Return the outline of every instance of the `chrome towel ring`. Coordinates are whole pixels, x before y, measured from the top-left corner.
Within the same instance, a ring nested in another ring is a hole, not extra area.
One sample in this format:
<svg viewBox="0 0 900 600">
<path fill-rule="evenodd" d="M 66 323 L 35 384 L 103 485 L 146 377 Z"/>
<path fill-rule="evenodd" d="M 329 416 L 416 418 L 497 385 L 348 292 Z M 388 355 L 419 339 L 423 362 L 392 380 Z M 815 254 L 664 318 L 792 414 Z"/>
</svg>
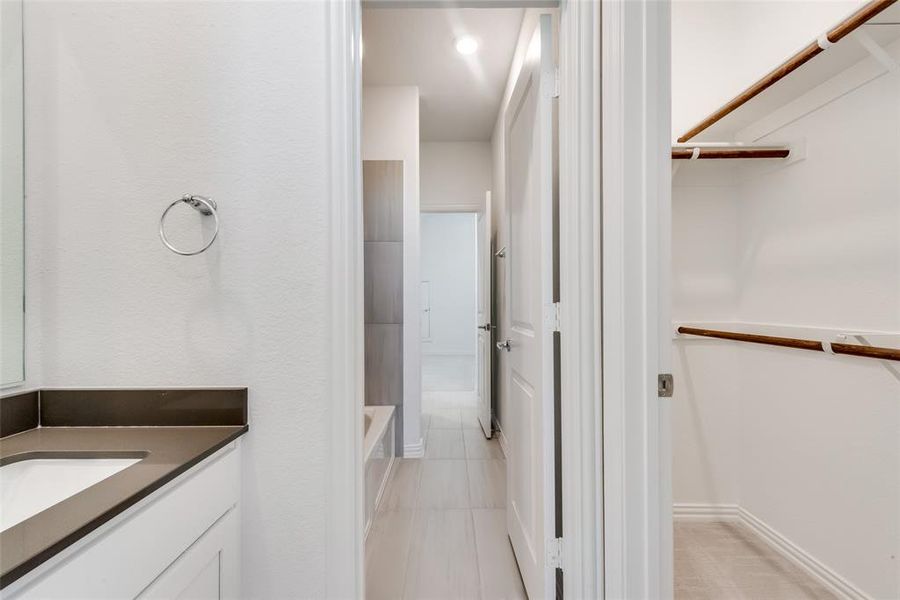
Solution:
<svg viewBox="0 0 900 600">
<path fill-rule="evenodd" d="M 162 242 L 168 249 L 177 254 L 185 256 L 190 256 L 199 254 L 205 251 L 212 245 L 216 238 L 219 231 L 219 218 L 217 212 L 217 205 L 211 198 L 195 195 L 184 195 L 183 197 L 171 203 L 165 210 L 160 218 L 159 229 L 159 235 Z M 181 203 L 186 203 L 205 216 L 213 216 L 215 221 L 215 229 L 211 238 L 204 246 L 199 249 L 191 251 L 182 250 L 176 247 L 167 239 L 164 226 L 166 217 L 170 210 Z"/>
</svg>

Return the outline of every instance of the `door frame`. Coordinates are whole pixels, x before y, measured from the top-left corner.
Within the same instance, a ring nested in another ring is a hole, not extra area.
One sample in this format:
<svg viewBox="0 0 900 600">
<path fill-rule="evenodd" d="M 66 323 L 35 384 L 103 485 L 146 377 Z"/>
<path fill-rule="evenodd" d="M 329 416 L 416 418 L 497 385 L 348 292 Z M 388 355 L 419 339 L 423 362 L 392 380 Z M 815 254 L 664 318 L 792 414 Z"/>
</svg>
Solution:
<svg viewBox="0 0 900 600">
<path fill-rule="evenodd" d="M 625 409 L 625 392 L 641 394 L 641 406 L 660 406 L 650 394 L 658 358 L 650 353 L 645 329 L 624 328 L 626 306 L 644 306 L 639 318 L 648 319 L 656 304 L 644 282 L 615 280 L 634 267 L 633 256 L 644 257 L 640 243 L 657 223 L 657 199 L 666 198 L 669 167 L 656 130 L 643 129 L 642 143 L 626 145 L 623 128 L 634 121 L 636 107 L 657 129 L 668 124 L 668 4 L 651 0 L 608 2 L 564 0 L 560 1 L 560 241 L 562 385 L 563 542 L 562 551 L 564 590 L 572 598 L 632 597 L 630 590 L 643 589 L 636 597 L 670 597 L 671 551 L 668 566 L 658 544 L 666 542 L 665 505 L 668 500 L 648 466 L 665 462 L 667 412 L 659 410 L 652 436 L 643 422 L 628 419 L 620 436 L 610 436 L 609 418 Z M 323 2 L 329 82 L 329 243 L 330 359 L 329 469 L 327 482 L 326 589 L 327 598 L 363 598 L 364 592 L 362 409 L 363 401 L 363 274 L 360 114 L 362 88 L 360 46 L 362 0 Z M 628 221 L 618 200 L 631 185 L 647 192 L 642 177 L 656 190 L 633 199 L 645 218 Z M 625 360 L 610 365 L 609 355 L 635 345 L 644 351 L 629 354 Z M 639 60 L 615 61 L 621 52 L 636 56 L 646 46 L 650 60 L 646 67 Z M 508 7 L 548 5 L 547 0 L 510 0 L 496 3 Z M 634 476 L 642 485 L 640 498 L 634 498 L 624 484 Z M 399 6 L 436 6 L 441 2 L 403 0 Z M 483 0 L 454 1 L 458 7 L 486 6 Z M 648 463 L 642 463 L 632 440 L 641 440 Z M 646 507 L 628 513 L 623 499 L 628 492 L 629 505 Z M 654 76 L 665 91 L 649 88 Z M 627 549 L 627 563 L 615 554 Z M 641 101 L 633 108 L 624 99 Z"/>
<path fill-rule="evenodd" d="M 657 0 L 625 0 L 602 3 L 602 148 L 602 201 L 603 449 L 605 598 L 673 598 L 670 399 L 657 397 L 657 376 L 669 368 L 670 331 L 668 290 L 670 249 L 671 167 L 670 3 Z"/>
<path fill-rule="evenodd" d="M 473 203 L 461 204 L 444 204 L 420 205 L 419 209 L 420 219 L 422 214 L 472 214 L 476 215 L 476 231 L 477 229 L 477 215 L 487 210 L 490 210 L 490 207 Z M 484 190 L 489 194 L 491 190 Z M 477 375 L 477 364 L 476 366 L 476 377 Z M 420 407 L 420 418 L 421 416 L 421 405 Z M 420 370 L 422 369 L 420 360 Z M 476 383 L 476 392 L 477 390 L 477 381 Z M 420 254 L 421 252 L 421 244 L 420 246 Z"/>
</svg>

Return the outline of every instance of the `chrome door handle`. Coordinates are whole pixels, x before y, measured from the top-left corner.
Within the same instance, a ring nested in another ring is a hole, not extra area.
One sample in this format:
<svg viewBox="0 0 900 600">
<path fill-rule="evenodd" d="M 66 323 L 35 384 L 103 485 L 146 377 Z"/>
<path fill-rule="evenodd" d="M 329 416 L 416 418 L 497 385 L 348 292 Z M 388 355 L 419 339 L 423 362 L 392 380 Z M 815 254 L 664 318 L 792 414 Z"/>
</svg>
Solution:
<svg viewBox="0 0 900 600">
<path fill-rule="evenodd" d="M 490 331 L 496 327 L 490 324 L 491 323 L 487 323 L 482 325 L 477 326 L 478 329 L 486 331 Z"/>
<path fill-rule="evenodd" d="M 496 342 L 496 346 L 498 350 L 503 350 L 505 349 L 508 353 L 511 349 L 511 341 L 508 339 L 501 342 Z"/>
</svg>

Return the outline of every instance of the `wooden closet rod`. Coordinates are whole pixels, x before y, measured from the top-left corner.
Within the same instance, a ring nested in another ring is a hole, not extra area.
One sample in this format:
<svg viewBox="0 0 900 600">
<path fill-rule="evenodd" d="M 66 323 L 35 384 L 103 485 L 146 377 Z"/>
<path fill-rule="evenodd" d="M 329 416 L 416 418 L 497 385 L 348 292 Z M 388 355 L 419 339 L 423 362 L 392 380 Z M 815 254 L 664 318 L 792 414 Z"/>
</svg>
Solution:
<svg viewBox="0 0 900 600">
<path fill-rule="evenodd" d="M 764 159 L 787 158 L 791 150 L 787 148 L 769 147 L 701 147 L 696 159 Z M 687 160 L 693 158 L 694 148 L 686 147 L 672 147 L 671 158 L 675 160 Z"/>
<path fill-rule="evenodd" d="M 825 352 L 825 349 L 820 341 L 734 332 L 680 326 L 677 333 L 736 341 Z M 831 343 L 832 353 L 850 355 L 885 360 L 900 361 L 900 349 L 866 346 L 855 344 Z"/>
<path fill-rule="evenodd" d="M 752 85 L 683 135 L 677 139 L 680 144 L 686 142 L 711 126 L 797 69 L 823 51 L 818 41 L 814 41 Z M 898 0 L 873 0 L 866 4 L 839 24 L 827 32 L 826 37 L 828 42 L 835 43 L 841 40 L 853 31 L 893 4 Z"/>
</svg>

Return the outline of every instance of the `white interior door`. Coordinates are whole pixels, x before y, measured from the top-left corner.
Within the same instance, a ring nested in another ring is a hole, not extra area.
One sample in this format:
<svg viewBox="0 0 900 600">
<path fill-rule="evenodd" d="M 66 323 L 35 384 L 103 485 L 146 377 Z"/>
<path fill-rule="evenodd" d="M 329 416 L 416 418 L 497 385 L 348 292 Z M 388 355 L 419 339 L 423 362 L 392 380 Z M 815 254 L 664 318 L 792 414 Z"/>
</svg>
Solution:
<svg viewBox="0 0 900 600">
<path fill-rule="evenodd" d="M 506 192 L 509 223 L 509 241 L 507 257 L 507 328 L 509 339 L 497 345 L 507 351 L 506 388 L 509 392 L 509 415 L 503 414 L 503 426 L 509 449 L 507 460 L 507 528 L 528 595 L 533 599 L 555 597 L 555 572 L 546 559 L 549 544 L 555 536 L 554 451 L 554 420 L 553 276 L 553 200 L 554 196 L 553 157 L 555 75 L 551 15 L 542 15 L 512 96 L 505 123 L 506 159 Z"/>
<path fill-rule="evenodd" d="M 493 355 L 491 314 L 492 300 L 492 264 L 493 256 L 491 246 L 492 223 L 491 192 L 486 192 L 485 209 L 477 215 L 477 323 L 478 328 L 477 341 L 477 374 L 478 420 L 487 439 L 492 436 L 492 382 L 491 360 Z"/>
<path fill-rule="evenodd" d="M 430 281 L 421 281 L 420 299 L 421 303 L 420 329 L 421 335 L 421 341 L 426 343 L 431 342 L 431 293 L 430 295 L 431 288 Z"/>
</svg>

